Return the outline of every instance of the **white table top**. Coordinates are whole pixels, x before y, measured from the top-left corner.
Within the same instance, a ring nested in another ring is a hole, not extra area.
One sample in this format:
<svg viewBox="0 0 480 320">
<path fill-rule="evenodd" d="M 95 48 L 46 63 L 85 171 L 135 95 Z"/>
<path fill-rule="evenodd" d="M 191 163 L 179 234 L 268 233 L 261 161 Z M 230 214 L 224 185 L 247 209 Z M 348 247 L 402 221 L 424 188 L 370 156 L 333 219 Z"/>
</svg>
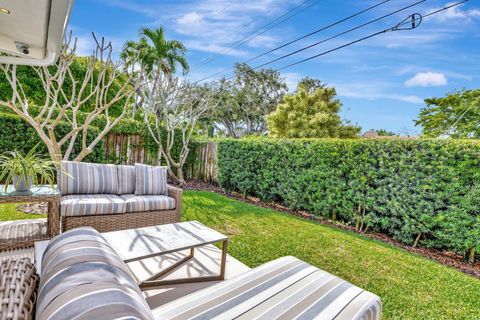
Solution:
<svg viewBox="0 0 480 320">
<path fill-rule="evenodd" d="M 187 222 L 183 222 L 142 228 L 125 230 L 103 233 L 102 235 L 122 258 L 126 262 L 133 261 L 168 253 L 201 246 L 218 242 L 228 240 L 228 237 L 204 225 L 197 221 L 191 221 Z"/>
<path fill-rule="evenodd" d="M 208 227 L 197 221 L 184 222 L 141 228 L 124 230 L 102 233 L 102 235 L 109 243 L 121 258 L 127 262 L 139 260 L 159 255 L 183 250 L 223 241 L 228 240 L 228 237 Z M 48 240 L 35 242 L 35 261 L 37 272 L 41 274 L 41 261 L 45 250 L 48 244 Z"/>
</svg>

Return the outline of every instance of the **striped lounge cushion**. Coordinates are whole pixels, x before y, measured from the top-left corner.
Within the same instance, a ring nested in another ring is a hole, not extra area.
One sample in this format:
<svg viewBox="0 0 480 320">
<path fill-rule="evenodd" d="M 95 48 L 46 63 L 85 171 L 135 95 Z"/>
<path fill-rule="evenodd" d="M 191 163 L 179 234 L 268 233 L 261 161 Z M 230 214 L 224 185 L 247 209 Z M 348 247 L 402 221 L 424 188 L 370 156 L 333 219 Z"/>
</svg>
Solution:
<svg viewBox="0 0 480 320">
<path fill-rule="evenodd" d="M 137 163 L 135 164 L 136 174 L 136 180 L 135 195 L 167 195 L 167 171 L 166 167 L 159 167 L 149 166 Z"/>
<path fill-rule="evenodd" d="M 126 265 L 98 232 L 90 228 L 81 228 L 68 231 L 58 236 L 50 241 L 43 256 L 36 312 L 36 319 L 53 320 L 68 320 L 72 319 L 81 320 L 104 319 L 154 319 L 152 314 L 136 283 L 132 277 Z"/>
<path fill-rule="evenodd" d="M 18 220 L 12 221 L 0 221 L 0 248 L 2 241 L 13 240 L 13 239 L 20 240 L 25 240 L 29 239 L 36 240 L 48 238 L 47 230 L 48 226 L 47 220 L 48 219 L 44 218 L 39 219 Z"/>
<path fill-rule="evenodd" d="M 152 311 L 156 319 L 263 319 L 295 319 L 350 320 L 354 319 L 371 320 L 379 320 L 381 316 L 381 303 L 379 297 L 330 274 L 293 257 L 284 257 L 265 264 L 241 275 L 171 302 Z"/>
<path fill-rule="evenodd" d="M 78 195 L 72 195 L 62 196 L 61 199 L 60 211 L 62 216 L 77 216 L 94 215 L 113 214 L 126 213 L 127 203 L 117 195 L 102 194 L 92 195 L 86 195 L 80 194 Z"/>
<path fill-rule="evenodd" d="M 117 167 L 118 181 L 118 193 L 119 195 L 126 194 L 134 194 L 135 192 L 135 166 L 125 165 L 118 165 Z"/>
<path fill-rule="evenodd" d="M 150 211 L 167 210 L 171 210 L 175 209 L 175 199 L 164 195 L 135 195 L 125 195 L 119 196 L 126 202 L 127 208 L 127 212 L 139 212 Z"/>
<path fill-rule="evenodd" d="M 59 187 L 62 195 L 75 194 L 117 194 L 118 186 L 117 170 L 116 165 L 100 164 L 66 161 L 62 161 L 58 181 Z"/>
</svg>

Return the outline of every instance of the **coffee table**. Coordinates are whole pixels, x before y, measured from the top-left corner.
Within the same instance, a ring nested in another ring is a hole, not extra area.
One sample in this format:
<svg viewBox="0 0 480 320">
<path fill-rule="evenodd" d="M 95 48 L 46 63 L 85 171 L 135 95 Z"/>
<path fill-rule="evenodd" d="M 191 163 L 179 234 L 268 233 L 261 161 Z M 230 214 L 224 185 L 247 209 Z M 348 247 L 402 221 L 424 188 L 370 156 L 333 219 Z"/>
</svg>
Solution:
<svg viewBox="0 0 480 320">
<path fill-rule="evenodd" d="M 198 282 L 224 280 L 227 253 L 228 237 L 208 227 L 197 221 L 190 221 L 170 224 L 102 233 L 102 235 L 117 253 L 126 263 L 136 261 L 190 249 L 190 254 L 139 284 L 141 288 L 155 287 L 161 285 L 167 285 Z M 174 270 L 194 257 L 195 248 L 221 242 L 222 244 L 222 250 L 220 270 L 218 275 L 210 276 L 186 278 L 166 280 L 157 280 L 162 276 Z M 48 242 L 48 241 L 35 242 L 35 254 L 37 271 L 41 262 L 41 258 Z"/>
</svg>

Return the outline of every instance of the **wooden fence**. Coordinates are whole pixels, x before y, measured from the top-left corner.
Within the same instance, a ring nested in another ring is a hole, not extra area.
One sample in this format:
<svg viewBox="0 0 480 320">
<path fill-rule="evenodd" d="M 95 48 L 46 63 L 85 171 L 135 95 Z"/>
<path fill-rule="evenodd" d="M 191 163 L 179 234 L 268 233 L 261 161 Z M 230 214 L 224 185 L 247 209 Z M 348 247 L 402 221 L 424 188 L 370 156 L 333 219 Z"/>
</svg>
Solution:
<svg viewBox="0 0 480 320">
<path fill-rule="evenodd" d="M 199 146 L 193 151 L 194 153 L 195 160 L 190 168 L 187 168 L 186 172 L 187 178 L 202 181 L 208 183 L 214 184 L 218 184 L 217 173 L 217 142 L 208 142 Z"/>
<path fill-rule="evenodd" d="M 143 163 L 153 165 L 159 163 L 157 155 L 150 152 L 145 148 L 144 143 L 140 135 L 111 134 L 105 138 L 104 143 L 105 152 L 108 162 L 112 163 L 127 164 L 131 165 L 135 163 Z"/>
<path fill-rule="evenodd" d="M 153 154 L 146 149 L 143 141 L 140 135 L 134 135 L 118 134 L 114 133 L 107 136 L 104 141 L 104 150 L 108 162 L 113 163 L 133 165 L 135 163 L 142 163 L 152 165 L 156 165 L 160 164 L 160 160 L 158 154 Z M 217 175 L 217 146 L 216 142 L 208 142 L 210 143 L 200 144 L 196 149 L 191 151 L 194 161 L 188 166 L 184 168 L 185 175 L 187 179 L 192 179 L 214 184 L 218 184 Z"/>
</svg>

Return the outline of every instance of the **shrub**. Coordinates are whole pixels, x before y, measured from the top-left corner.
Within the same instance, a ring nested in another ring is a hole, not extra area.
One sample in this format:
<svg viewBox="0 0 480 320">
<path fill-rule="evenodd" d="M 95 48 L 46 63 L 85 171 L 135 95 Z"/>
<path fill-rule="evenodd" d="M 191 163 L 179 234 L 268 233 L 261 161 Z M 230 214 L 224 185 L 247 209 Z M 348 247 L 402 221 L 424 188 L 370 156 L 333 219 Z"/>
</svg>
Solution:
<svg viewBox="0 0 480 320">
<path fill-rule="evenodd" d="M 337 140 L 333 139 L 313 140 L 281 140 L 262 139 L 258 140 L 223 140 L 219 142 L 218 153 L 219 182 L 224 188 L 259 197 L 264 200 L 281 202 L 293 209 L 307 210 L 324 218 L 336 220 L 354 226 L 360 231 L 370 230 L 387 234 L 407 244 L 414 245 L 421 244 L 426 246 L 471 254 L 473 248 L 480 248 L 478 224 L 479 206 L 473 206 L 475 196 L 472 190 L 478 190 L 480 179 L 480 143 L 476 141 L 448 140 Z M 465 215 L 469 217 L 468 224 L 463 223 Z"/>
<path fill-rule="evenodd" d="M 47 149 L 43 142 L 41 141 L 36 132 L 32 127 L 17 115 L 10 113 L 0 113 L 0 128 L 2 128 L 0 140 L 0 153 L 17 150 L 23 153 L 28 153 L 35 145 L 39 144 L 38 152 L 48 155 Z M 84 161 L 101 163 L 105 161 L 103 142 L 100 142 L 92 153 L 85 158 Z M 56 133 L 59 136 L 63 136 L 71 130 L 71 126 L 67 123 L 61 123 L 56 129 Z M 77 154 L 81 149 L 80 145 L 82 137 L 81 134 L 77 137 L 77 142 L 74 148 L 73 154 Z M 94 139 L 98 133 L 98 130 L 89 130 L 87 137 L 87 141 L 90 141 Z"/>
</svg>

